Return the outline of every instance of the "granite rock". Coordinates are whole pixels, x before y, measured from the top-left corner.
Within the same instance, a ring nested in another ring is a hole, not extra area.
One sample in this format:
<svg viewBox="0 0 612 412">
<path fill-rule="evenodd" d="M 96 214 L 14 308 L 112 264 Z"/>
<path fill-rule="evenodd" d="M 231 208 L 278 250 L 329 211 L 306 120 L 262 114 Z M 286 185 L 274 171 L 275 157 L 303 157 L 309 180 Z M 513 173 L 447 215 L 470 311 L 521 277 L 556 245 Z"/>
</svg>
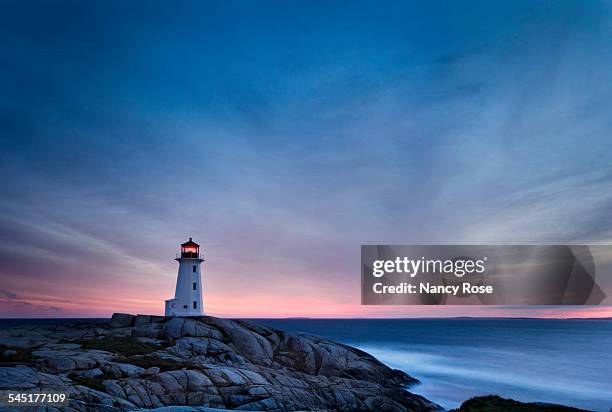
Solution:
<svg viewBox="0 0 612 412">
<path fill-rule="evenodd" d="M 363 351 L 316 336 L 291 334 L 248 322 L 208 317 L 179 318 L 141 315 L 115 314 L 110 321 L 75 322 L 50 326 L 22 327 L 2 331 L 1 339 L 6 351 L 21 347 L 31 351 L 32 363 L 0 368 L 0 389 L 46 389 L 65 390 L 70 393 L 70 403 L 67 410 L 80 411 L 101 410 L 108 411 L 158 408 L 159 411 L 211 411 L 216 408 L 223 409 L 276 411 L 310 410 L 369 411 L 428 411 L 440 409 L 437 405 L 406 389 L 415 379 L 403 372 L 391 369 Z"/>
</svg>

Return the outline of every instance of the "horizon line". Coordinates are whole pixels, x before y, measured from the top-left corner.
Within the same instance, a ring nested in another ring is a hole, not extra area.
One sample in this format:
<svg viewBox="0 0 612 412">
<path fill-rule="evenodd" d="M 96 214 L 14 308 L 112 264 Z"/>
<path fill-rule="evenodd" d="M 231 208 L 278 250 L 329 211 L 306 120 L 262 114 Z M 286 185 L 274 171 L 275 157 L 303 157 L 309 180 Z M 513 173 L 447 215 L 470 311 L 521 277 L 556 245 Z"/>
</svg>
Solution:
<svg viewBox="0 0 612 412">
<path fill-rule="evenodd" d="M 453 316 L 409 317 L 312 317 L 302 316 L 280 317 L 232 317 L 208 315 L 200 315 L 203 316 L 230 319 L 244 319 L 267 320 L 289 320 L 293 319 L 316 320 L 419 320 L 452 319 L 513 319 L 536 320 L 612 320 L 612 316 L 592 317 L 545 317 L 523 316 Z M 49 320 L 53 319 L 60 320 L 102 320 L 111 319 L 112 317 L 18 317 L 0 318 L 0 321 L 9 320 Z M 135 316 L 154 316 L 167 317 L 163 315 L 137 314 Z M 199 316 L 184 316 L 184 318 L 196 318 Z"/>
</svg>

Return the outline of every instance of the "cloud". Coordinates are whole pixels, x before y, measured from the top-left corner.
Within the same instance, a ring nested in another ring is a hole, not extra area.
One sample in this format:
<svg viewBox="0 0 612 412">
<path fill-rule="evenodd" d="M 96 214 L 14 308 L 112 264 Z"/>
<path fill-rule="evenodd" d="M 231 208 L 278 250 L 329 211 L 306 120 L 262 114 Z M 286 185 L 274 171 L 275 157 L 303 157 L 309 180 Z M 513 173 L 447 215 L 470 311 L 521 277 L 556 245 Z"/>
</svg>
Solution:
<svg viewBox="0 0 612 412">
<path fill-rule="evenodd" d="M 2 289 L 0 289 L 0 297 L 3 297 L 9 299 L 16 299 L 17 297 L 18 296 L 14 293 L 10 291 Z"/>
<path fill-rule="evenodd" d="M 24 301 L 15 301 L 10 303 L 10 306 L 11 305 L 18 308 L 31 308 L 44 311 L 46 310 L 50 310 L 56 312 L 62 311 L 63 309 L 59 307 L 55 306 L 41 305 L 34 304 Z"/>
<path fill-rule="evenodd" d="M 61 307 L 43 304 L 37 304 L 18 298 L 17 294 L 5 289 L 0 289 L 0 306 L 3 314 L 12 315 L 21 313 L 26 314 L 43 314 L 50 311 L 50 312 L 55 313 L 63 311 Z"/>
<path fill-rule="evenodd" d="M 0 141 L 0 192 L 0 281 L 9 294 L 0 293 L 2 299 L 34 302 L 29 297 L 44 289 L 45 299 L 85 298 L 72 306 L 88 310 L 88 300 L 96 296 L 100 313 L 113 312 L 113 306 L 145 304 L 152 308 L 172 291 L 176 268 L 172 260 L 178 244 L 190 234 L 204 245 L 209 292 L 229 301 L 237 295 L 249 296 L 255 277 L 271 298 L 284 296 L 288 277 L 295 287 L 334 302 L 355 302 L 349 311 L 359 312 L 356 284 L 360 243 L 450 243 L 606 241 L 612 239 L 610 177 L 609 120 L 611 57 L 607 52 L 610 29 L 591 5 L 573 6 L 582 13 L 569 12 L 563 5 L 526 7 L 509 3 L 471 10 L 449 4 L 457 13 L 439 13 L 435 6 L 384 8 L 367 6 L 331 8 L 323 16 L 310 7 L 297 14 L 278 5 L 275 16 L 220 7 L 199 13 L 197 4 L 188 15 L 177 9 L 171 19 L 160 19 L 153 8 L 132 22 L 130 10 L 123 16 L 130 24 L 116 24 L 116 16 L 104 6 L 87 11 L 73 7 L 58 16 L 79 23 L 62 32 L 50 27 L 44 9 L 33 15 L 25 9 L 0 28 L 9 31 L 7 52 L 0 73 L 9 87 L 1 98 L 5 116 L 0 115 L 0 126 L 8 138 Z M 33 38 L 48 40 L 59 46 L 50 60 L 46 41 L 21 41 Z M 181 22 L 180 26 L 157 25 L 152 38 L 150 21 Z M 26 27 L 34 32 L 15 35 Z M 122 66 L 103 64 L 119 60 Z"/>
</svg>

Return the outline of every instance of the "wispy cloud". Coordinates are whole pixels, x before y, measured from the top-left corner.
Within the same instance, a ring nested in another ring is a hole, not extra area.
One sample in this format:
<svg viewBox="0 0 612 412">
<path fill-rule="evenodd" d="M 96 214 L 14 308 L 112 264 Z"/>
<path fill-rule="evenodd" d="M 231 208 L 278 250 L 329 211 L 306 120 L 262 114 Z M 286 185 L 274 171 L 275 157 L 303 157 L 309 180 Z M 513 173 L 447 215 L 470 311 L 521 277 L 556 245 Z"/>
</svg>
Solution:
<svg viewBox="0 0 612 412">
<path fill-rule="evenodd" d="M 0 289 L 0 297 L 2 297 L 8 299 L 16 299 L 17 295 L 14 293 L 10 291 L 2 289 Z"/>
<path fill-rule="evenodd" d="M 416 9 L 408 4 L 325 6 L 326 10 L 278 3 L 271 15 L 252 5 L 210 7 L 196 1 L 185 10 L 144 10 L 117 16 L 107 5 L 39 7 L 36 12 L 14 3 L 0 18 L 0 35 L 7 40 L 0 76 L 6 87 L 0 99 L 0 283 L 26 303 L 62 308 L 62 314 L 108 315 L 115 310 L 159 312 L 174 288 L 176 246 L 189 235 L 202 242 L 207 259 L 205 266 L 206 302 L 218 314 L 248 315 L 250 309 L 231 305 L 238 298 L 265 310 L 258 315 L 297 315 L 310 311 L 348 314 L 382 316 L 382 310 L 359 307 L 359 244 L 367 243 L 603 243 L 612 241 L 611 204 L 612 155 L 609 149 L 612 58 L 609 48 L 611 10 L 607 3 L 508 4 L 428 4 Z M 392 308 L 391 315 L 423 314 L 420 308 Z M 287 295 L 310 295 L 311 303 L 292 304 Z M 0 292 L 7 305 L 16 299 Z M 470 313 L 490 313 L 483 307 Z M 51 28 L 48 13 L 56 17 Z"/>
</svg>

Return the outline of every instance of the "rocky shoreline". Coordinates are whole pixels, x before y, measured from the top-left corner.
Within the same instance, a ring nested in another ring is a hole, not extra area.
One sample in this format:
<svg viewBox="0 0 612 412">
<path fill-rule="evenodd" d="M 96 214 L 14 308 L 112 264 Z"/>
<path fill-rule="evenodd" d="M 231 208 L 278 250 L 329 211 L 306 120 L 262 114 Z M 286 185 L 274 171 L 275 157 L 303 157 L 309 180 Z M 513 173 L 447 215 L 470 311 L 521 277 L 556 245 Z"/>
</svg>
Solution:
<svg viewBox="0 0 612 412">
<path fill-rule="evenodd" d="M 370 355 L 358 349 L 315 336 L 289 333 L 244 321 L 206 317 L 178 318 L 144 315 L 114 314 L 110 320 L 83 320 L 44 325 L 20 325 L 7 329 L 0 329 L 0 390 L 21 390 L 60 391 L 69 393 L 68 406 L 37 408 L 14 407 L 8 410 L 89 411 L 155 410 L 159 412 L 208 412 L 227 409 L 268 411 L 428 411 L 443 410 L 438 405 L 408 390 L 418 380 L 401 371 L 391 369 Z M 468 400 L 456 411 L 463 412 L 500 411 L 518 411 L 575 412 L 580 410 L 563 406 L 539 403 L 522 403 L 492 395 Z"/>
<path fill-rule="evenodd" d="M 179 405 L 198 407 L 187 410 L 204 410 L 208 408 L 273 411 L 303 410 L 422 411 L 439 410 L 439 406 L 405 389 L 418 380 L 401 371 L 391 369 L 363 351 L 315 336 L 292 334 L 243 321 L 210 317 L 170 318 L 160 316 L 115 314 L 110 321 L 80 321 L 56 325 L 23 325 L 0 331 L 0 389 L 37 389 L 69 392 L 69 406 L 57 410 L 96 411 L 134 410 Z"/>
</svg>

